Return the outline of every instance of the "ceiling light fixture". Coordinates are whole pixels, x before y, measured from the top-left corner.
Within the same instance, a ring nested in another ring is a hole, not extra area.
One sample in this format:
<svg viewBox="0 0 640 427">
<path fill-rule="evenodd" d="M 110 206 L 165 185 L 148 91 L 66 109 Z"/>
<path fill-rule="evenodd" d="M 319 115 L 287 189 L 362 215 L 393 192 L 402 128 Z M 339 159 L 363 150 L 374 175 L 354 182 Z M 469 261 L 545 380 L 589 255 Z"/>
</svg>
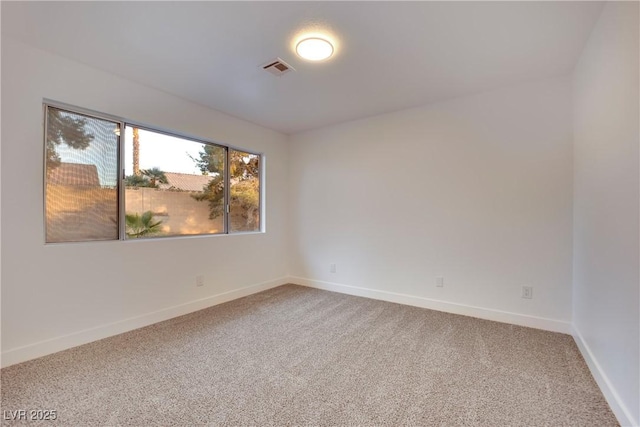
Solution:
<svg viewBox="0 0 640 427">
<path fill-rule="evenodd" d="M 305 38 L 297 43 L 296 48 L 296 53 L 302 58 L 313 61 L 320 61 L 328 58 L 332 56 L 334 52 L 334 46 L 326 39 L 315 36 L 311 37 Z"/>
</svg>

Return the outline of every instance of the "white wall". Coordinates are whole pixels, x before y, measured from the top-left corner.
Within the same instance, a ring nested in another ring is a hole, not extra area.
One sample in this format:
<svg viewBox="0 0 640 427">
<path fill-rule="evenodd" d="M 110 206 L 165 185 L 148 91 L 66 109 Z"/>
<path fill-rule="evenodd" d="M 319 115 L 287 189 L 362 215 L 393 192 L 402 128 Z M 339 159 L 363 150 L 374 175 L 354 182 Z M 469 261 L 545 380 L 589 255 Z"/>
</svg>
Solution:
<svg viewBox="0 0 640 427">
<path fill-rule="evenodd" d="M 639 378 L 640 374 L 639 215 L 639 64 L 638 2 L 623 3 L 611 2 L 606 5 L 590 37 L 575 71 L 574 84 L 574 259 L 574 323 L 578 339 L 600 385 L 623 424 L 638 424 L 640 420 L 640 405 Z"/>
<path fill-rule="evenodd" d="M 292 226 L 291 273 L 302 283 L 376 297 L 568 332 L 571 317 L 572 173 L 571 87 L 569 78 L 557 78 L 369 118 L 292 136 L 290 152 L 290 203 Z M 521 299 L 522 285 L 535 287 L 532 300 Z M 434 286 L 434 277 L 444 275 L 444 288 Z M 329 264 L 336 263 L 337 273 L 330 273 Z M 364 288 L 358 291 L 341 285 Z M 514 314 L 501 317 L 499 311 Z"/>
<path fill-rule="evenodd" d="M 180 307 L 176 306 L 264 282 L 269 286 L 279 284 L 286 275 L 287 175 L 287 136 L 194 104 L 164 93 L 26 46 L 2 36 L 2 348 L 4 365 L 162 319 L 242 294 L 238 292 Z M 44 245 L 43 229 L 43 97 L 146 123 L 265 153 L 266 157 L 266 234 L 163 239 L 150 241 L 102 242 Z M 201 288 L 195 288 L 195 275 L 204 275 L 206 284 Z M 155 312 L 153 315 L 114 325 L 112 323 Z"/>
</svg>

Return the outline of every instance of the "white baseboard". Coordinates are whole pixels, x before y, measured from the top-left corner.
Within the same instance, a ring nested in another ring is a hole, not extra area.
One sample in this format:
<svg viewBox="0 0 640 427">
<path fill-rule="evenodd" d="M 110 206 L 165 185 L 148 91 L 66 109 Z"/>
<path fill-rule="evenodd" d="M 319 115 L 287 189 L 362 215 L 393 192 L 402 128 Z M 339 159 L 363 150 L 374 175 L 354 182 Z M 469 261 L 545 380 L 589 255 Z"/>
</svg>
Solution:
<svg viewBox="0 0 640 427">
<path fill-rule="evenodd" d="M 613 412 L 617 418 L 622 427 L 633 426 L 639 426 L 639 420 L 635 420 L 630 411 L 621 399 L 615 388 L 610 381 L 608 377 L 595 357 L 579 330 L 573 324 L 572 329 L 572 335 L 595 380 Z"/>
<path fill-rule="evenodd" d="M 136 329 L 213 306 L 272 288 L 288 283 L 288 278 L 285 277 L 225 292 L 197 300 L 134 317 L 61 336 L 5 351 L 1 353 L 1 366 L 5 367 L 57 352 Z"/>
<path fill-rule="evenodd" d="M 569 322 L 521 314 L 449 302 L 405 294 L 391 292 L 327 282 L 292 276 L 288 278 L 290 283 L 352 295 L 387 301 L 401 304 L 415 306 L 434 310 L 457 314 L 533 328 L 569 334 L 571 333 L 571 326 Z"/>
</svg>

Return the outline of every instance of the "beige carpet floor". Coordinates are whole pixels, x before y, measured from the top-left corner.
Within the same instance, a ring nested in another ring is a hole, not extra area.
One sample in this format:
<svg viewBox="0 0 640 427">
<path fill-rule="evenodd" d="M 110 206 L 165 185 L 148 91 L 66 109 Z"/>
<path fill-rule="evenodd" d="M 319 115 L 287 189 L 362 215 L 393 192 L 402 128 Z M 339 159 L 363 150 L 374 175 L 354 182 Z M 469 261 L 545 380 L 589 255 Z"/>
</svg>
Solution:
<svg viewBox="0 0 640 427">
<path fill-rule="evenodd" d="M 57 411 L 58 421 L 37 425 L 106 426 L 286 425 L 439 426 L 612 426 L 618 424 L 591 376 L 571 336 L 291 285 L 287 285 L 134 331 L 1 370 L 2 410 L 48 409 Z M 3 425 L 22 424 L 4 420 Z"/>
</svg>

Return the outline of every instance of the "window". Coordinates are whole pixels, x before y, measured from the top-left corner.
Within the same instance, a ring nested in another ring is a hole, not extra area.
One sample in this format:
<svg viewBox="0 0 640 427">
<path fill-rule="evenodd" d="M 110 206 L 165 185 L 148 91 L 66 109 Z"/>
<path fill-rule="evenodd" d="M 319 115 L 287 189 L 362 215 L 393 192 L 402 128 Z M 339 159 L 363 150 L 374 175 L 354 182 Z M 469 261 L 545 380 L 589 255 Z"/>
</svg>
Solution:
<svg viewBox="0 0 640 427">
<path fill-rule="evenodd" d="M 147 238 L 157 237 L 252 232 L 261 231 L 261 155 L 199 140 L 187 138 L 131 124 L 119 119 L 100 118 L 92 113 L 87 114 L 46 105 L 46 202 L 46 242 L 62 242 Z"/>
</svg>

